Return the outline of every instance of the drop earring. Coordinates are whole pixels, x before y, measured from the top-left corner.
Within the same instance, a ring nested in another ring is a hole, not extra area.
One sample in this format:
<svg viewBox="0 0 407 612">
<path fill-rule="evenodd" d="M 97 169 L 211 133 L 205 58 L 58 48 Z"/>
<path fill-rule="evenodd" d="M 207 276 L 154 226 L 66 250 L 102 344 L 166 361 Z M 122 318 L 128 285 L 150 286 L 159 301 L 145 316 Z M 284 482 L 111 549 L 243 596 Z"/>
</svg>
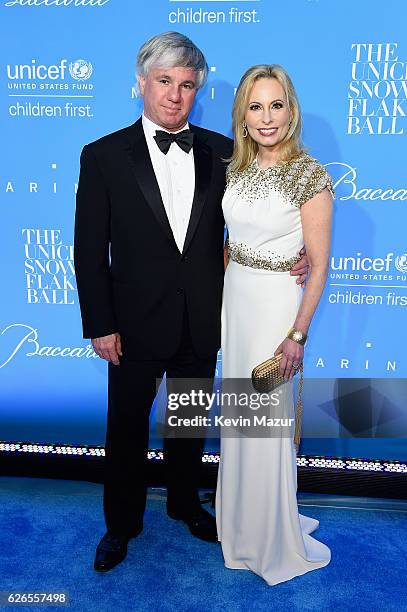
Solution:
<svg viewBox="0 0 407 612">
<path fill-rule="evenodd" d="M 247 138 L 248 134 L 247 125 L 245 121 L 244 120 L 242 126 L 243 130 L 242 132 L 243 138 Z"/>
</svg>

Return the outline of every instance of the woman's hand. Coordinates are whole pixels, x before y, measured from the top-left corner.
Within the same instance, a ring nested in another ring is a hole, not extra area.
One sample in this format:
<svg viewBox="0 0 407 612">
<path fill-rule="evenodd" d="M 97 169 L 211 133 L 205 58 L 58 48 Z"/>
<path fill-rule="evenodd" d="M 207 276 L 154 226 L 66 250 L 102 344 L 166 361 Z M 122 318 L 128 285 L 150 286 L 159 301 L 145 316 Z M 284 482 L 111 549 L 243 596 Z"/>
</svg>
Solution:
<svg viewBox="0 0 407 612">
<path fill-rule="evenodd" d="M 289 338 L 285 338 L 283 342 L 279 345 L 274 354 L 276 357 L 279 353 L 283 353 L 280 364 L 280 370 L 285 379 L 287 380 L 293 377 L 303 360 L 304 354 L 304 346 L 294 341 Z"/>
</svg>

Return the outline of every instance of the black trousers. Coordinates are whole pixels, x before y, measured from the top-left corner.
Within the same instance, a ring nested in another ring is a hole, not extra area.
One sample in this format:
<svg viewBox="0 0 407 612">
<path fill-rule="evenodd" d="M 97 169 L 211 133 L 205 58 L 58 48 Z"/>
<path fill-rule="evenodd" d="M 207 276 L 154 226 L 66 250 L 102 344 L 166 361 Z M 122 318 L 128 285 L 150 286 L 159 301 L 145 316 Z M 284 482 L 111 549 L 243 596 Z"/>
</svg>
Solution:
<svg viewBox="0 0 407 612">
<path fill-rule="evenodd" d="M 168 379 L 191 378 L 213 379 L 215 370 L 217 354 L 202 359 L 195 354 L 190 333 L 187 309 L 185 304 L 182 335 L 179 349 L 171 358 L 164 360 L 127 361 L 124 354 L 119 366 L 108 363 L 108 417 L 107 421 L 104 494 L 103 505 L 107 529 L 115 533 L 129 535 L 136 532 L 142 525 L 146 502 L 147 486 L 147 458 L 150 410 L 156 394 L 156 379 L 162 378 L 166 371 Z M 201 507 L 197 489 L 205 438 L 165 438 L 164 443 L 167 477 L 167 510 L 177 513 L 192 514 Z"/>
</svg>

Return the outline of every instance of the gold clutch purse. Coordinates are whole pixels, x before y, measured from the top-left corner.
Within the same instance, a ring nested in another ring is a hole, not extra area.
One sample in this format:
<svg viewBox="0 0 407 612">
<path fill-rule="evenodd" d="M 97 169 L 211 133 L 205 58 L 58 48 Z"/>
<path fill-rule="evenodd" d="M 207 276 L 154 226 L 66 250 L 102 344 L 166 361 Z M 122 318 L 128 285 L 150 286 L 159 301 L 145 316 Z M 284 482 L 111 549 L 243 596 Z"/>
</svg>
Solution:
<svg viewBox="0 0 407 612">
<path fill-rule="evenodd" d="M 280 363 L 284 353 L 280 353 L 252 368 L 252 382 L 254 389 L 260 393 L 270 393 L 286 382 L 280 370 Z M 294 441 L 298 448 L 300 438 L 301 421 L 302 409 L 302 395 L 303 373 L 303 366 L 302 364 L 295 373 L 300 372 L 301 374 L 300 378 L 296 408 L 295 429 Z"/>
<path fill-rule="evenodd" d="M 255 367 L 252 372 L 252 383 L 257 392 L 269 393 L 286 382 L 280 370 L 280 364 L 283 354 L 279 352 L 279 354 L 263 362 Z M 295 373 L 302 370 L 302 365 Z"/>
</svg>

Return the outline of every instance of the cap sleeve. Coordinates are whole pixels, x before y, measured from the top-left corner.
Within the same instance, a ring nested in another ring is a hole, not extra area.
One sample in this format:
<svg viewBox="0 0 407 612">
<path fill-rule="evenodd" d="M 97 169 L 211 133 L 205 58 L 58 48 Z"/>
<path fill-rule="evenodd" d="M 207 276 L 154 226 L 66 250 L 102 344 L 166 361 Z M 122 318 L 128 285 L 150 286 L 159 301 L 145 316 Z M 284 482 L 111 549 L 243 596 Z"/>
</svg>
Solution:
<svg viewBox="0 0 407 612">
<path fill-rule="evenodd" d="M 299 188 L 296 195 L 296 205 L 300 207 L 318 193 L 322 192 L 326 187 L 329 191 L 334 199 L 335 195 L 332 178 L 326 170 L 324 166 L 320 164 L 317 160 L 310 158 L 307 164 L 305 165 L 303 174 L 299 181 Z"/>
</svg>

